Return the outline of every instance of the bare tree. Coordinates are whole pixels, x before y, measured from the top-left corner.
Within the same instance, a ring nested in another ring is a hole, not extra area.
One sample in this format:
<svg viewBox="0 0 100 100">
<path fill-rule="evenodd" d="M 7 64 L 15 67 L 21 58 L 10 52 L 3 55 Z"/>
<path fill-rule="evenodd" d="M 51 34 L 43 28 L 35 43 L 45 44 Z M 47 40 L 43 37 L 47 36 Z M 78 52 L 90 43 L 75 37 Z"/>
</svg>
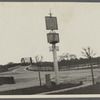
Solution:
<svg viewBox="0 0 100 100">
<path fill-rule="evenodd" d="M 38 71 L 39 77 L 40 85 L 41 87 L 41 81 L 40 68 L 43 60 L 43 56 L 40 56 L 38 55 L 34 57 L 37 65 L 38 67 Z"/>
<path fill-rule="evenodd" d="M 68 53 L 66 53 L 64 57 L 65 57 L 66 60 L 69 60 L 70 58 L 70 54 Z"/>
<path fill-rule="evenodd" d="M 75 54 L 71 54 L 69 55 L 70 59 L 76 59 L 77 58 Z"/>
<path fill-rule="evenodd" d="M 68 64 L 68 68 L 67 66 L 68 70 L 70 70 L 70 62 L 69 61 L 73 59 L 76 59 L 77 58 L 75 54 L 64 53 L 60 56 L 58 57 L 60 58 L 59 61 L 63 60 L 67 60 Z"/>
<path fill-rule="evenodd" d="M 65 53 L 63 53 L 63 54 L 59 56 L 59 61 L 64 60 L 65 60 Z"/>
<path fill-rule="evenodd" d="M 75 54 L 63 53 L 60 57 L 59 55 L 60 61 L 62 60 L 66 60 L 75 59 L 77 58 Z"/>
<path fill-rule="evenodd" d="M 69 60 L 70 56 L 70 54 L 68 53 L 64 53 L 60 56 L 59 57 L 59 61 L 64 60 Z"/>
<path fill-rule="evenodd" d="M 86 57 L 88 60 L 89 58 L 91 68 L 92 80 L 92 81 L 94 85 L 94 76 L 92 63 L 92 58 L 97 54 L 93 52 L 95 51 L 91 50 L 91 48 L 89 47 L 85 48 L 83 48 L 82 55 Z"/>
</svg>

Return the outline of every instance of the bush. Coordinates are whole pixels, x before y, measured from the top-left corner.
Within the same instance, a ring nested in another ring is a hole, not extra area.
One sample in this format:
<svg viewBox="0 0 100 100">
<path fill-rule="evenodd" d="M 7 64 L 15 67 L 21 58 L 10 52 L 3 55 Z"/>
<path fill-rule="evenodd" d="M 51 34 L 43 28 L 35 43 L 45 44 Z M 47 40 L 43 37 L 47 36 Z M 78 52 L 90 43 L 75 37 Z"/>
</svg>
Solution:
<svg viewBox="0 0 100 100">
<path fill-rule="evenodd" d="M 0 77 L 0 85 L 7 84 L 15 84 L 14 77 Z"/>
</svg>

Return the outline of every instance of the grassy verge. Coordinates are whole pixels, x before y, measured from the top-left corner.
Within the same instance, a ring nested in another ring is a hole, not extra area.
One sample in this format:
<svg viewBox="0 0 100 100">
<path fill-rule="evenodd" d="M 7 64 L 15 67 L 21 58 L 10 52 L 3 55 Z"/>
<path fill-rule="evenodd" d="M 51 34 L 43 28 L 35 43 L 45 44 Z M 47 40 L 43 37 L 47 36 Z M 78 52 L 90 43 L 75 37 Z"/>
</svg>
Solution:
<svg viewBox="0 0 100 100">
<path fill-rule="evenodd" d="M 92 85 L 85 87 L 84 87 L 77 89 L 67 91 L 56 93 L 57 94 L 100 94 L 100 84 L 94 84 L 96 85 Z M 53 92 L 53 94 L 54 94 L 54 93 Z"/>
<path fill-rule="evenodd" d="M 71 83 L 66 83 L 68 84 L 53 85 L 51 88 L 47 88 L 44 84 L 43 86 L 38 86 L 26 88 L 13 90 L 6 91 L 0 92 L 0 95 L 24 95 L 35 94 L 40 93 L 47 92 L 51 91 L 56 90 L 67 88 L 78 86 L 83 84 L 79 83 L 76 84 L 74 82 L 73 84 Z"/>
</svg>

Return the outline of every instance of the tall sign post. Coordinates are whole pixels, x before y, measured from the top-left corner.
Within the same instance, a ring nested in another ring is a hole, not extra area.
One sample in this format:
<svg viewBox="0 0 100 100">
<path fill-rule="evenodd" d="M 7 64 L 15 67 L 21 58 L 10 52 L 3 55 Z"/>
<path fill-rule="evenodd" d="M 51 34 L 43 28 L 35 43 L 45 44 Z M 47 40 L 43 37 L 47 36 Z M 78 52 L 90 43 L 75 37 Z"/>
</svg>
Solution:
<svg viewBox="0 0 100 100">
<path fill-rule="evenodd" d="M 53 53 L 54 67 L 55 75 L 55 79 L 57 86 L 60 82 L 59 81 L 59 72 L 58 68 L 57 55 L 56 51 L 58 51 L 58 46 L 57 48 L 56 43 L 60 42 L 59 41 L 59 34 L 54 31 L 54 30 L 58 30 L 57 22 L 57 18 L 56 17 L 52 17 L 52 15 L 50 12 L 50 16 L 46 16 L 45 18 L 46 24 L 46 29 L 48 30 L 52 30 L 48 33 L 47 34 L 47 39 L 48 43 L 52 44 L 52 48 L 51 46 L 50 51 L 54 52 Z"/>
</svg>

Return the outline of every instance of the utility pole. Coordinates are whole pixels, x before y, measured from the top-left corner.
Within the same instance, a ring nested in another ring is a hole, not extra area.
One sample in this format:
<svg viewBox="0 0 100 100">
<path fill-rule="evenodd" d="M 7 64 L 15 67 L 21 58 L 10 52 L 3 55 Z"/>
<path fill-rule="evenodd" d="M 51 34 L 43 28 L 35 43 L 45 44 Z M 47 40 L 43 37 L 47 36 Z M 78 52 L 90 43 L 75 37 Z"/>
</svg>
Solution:
<svg viewBox="0 0 100 100">
<path fill-rule="evenodd" d="M 57 85 L 60 84 L 59 77 L 58 63 L 57 60 L 57 52 L 56 54 L 57 48 L 56 43 L 60 42 L 59 41 L 59 34 L 54 31 L 55 30 L 59 29 L 58 28 L 57 23 L 57 18 L 56 17 L 52 17 L 52 15 L 50 11 L 50 16 L 46 16 L 45 18 L 46 22 L 46 28 L 47 30 L 51 30 L 48 34 L 47 32 L 47 37 L 48 43 L 52 44 L 51 50 L 52 48 L 51 52 L 52 50 L 53 54 L 54 65 L 55 77 L 55 81 Z"/>
<path fill-rule="evenodd" d="M 53 50 L 53 55 L 54 65 L 55 75 L 56 79 L 55 77 L 56 81 L 55 79 L 57 85 L 58 83 L 59 85 L 59 74 L 58 70 L 59 72 L 58 67 L 57 56 L 56 49 L 56 45 L 54 44 L 52 44 Z"/>
</svg>

